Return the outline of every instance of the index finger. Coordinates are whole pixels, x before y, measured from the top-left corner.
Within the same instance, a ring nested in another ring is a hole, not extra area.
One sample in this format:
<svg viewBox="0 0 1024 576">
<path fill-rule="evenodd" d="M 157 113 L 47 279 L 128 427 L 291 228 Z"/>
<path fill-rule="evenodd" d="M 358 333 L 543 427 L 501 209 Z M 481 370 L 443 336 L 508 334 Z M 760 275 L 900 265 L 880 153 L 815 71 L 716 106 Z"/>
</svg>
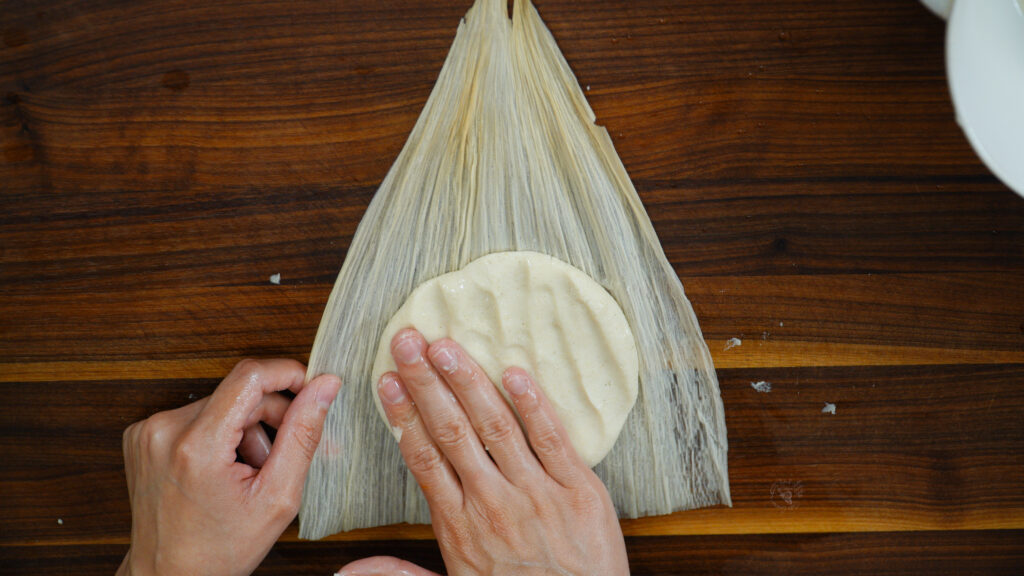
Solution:
<svg viewBox="0 0 1024 576">
<path fill-rule="evenodd" d="M 240 441 L 250 415 L 259 407 L 264 395 L 286 389 L 297 393 L 303 388 L 305 381 L 305 367 L 297 361 L 286 359 L 257 360 L 246 359 L 239 362 L 224 379 L 211 396 L 196 418 L 195 426 L 215 432 L 217 438 L 230 438 L 235 441 L 230 447 L 232 454 Z"/>
</svg>

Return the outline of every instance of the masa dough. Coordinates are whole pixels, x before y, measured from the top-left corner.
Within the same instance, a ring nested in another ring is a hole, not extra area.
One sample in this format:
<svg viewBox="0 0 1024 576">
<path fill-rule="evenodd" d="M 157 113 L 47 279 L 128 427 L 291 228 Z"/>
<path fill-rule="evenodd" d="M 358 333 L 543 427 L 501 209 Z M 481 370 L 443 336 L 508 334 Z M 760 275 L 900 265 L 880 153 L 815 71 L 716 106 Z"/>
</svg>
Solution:
<svg viewBox="0 0 1024 576">
<path fill-rule="evenodd" d="M 544 391 L 566 429 L 574 447 L 588 465 L 594 466 L 610 451 L 636 399 L 638 388 L 638 358 L 634 337 L 619 305 L 601 285 L 579 270 L 555 258 L 535 252 L 518 251 L 488 254 L 455 271 L 419 284 L 391 319 L 382 334 L 372 372 L 375 384 L 385 372 L 397 370 L 389 349 L 393 336 L 404 327 L 416 327 L 430 343 L 447 336 L 461 345 L 494 382 L 498 384 L 505 369 L 516 365 L 528 371 Z M 374 395 L 378 410 L 386 421 L 378 395 Z"/>
</svg>

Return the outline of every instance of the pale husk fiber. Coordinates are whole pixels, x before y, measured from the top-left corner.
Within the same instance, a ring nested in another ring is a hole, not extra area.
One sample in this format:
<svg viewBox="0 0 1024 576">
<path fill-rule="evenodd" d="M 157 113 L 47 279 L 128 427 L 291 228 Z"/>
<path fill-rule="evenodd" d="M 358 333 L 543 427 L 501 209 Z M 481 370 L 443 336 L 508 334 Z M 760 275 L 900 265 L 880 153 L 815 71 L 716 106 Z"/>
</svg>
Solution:
<svg viewBox="0 0 1024 576">
<path fill-rule="evenodd" d="M 343 530 L 405 522 L 429 523 L 427 504 L 403 462 L 391 432 L 377 417 L 370 374 L 379 338 L 388 320 L 417 285 L 492 252 L 515 250 L 540 251 L 578 267 L 599 282 L 618 300 L 635 334 L 640 363 L 640 388 L 637 401 L 612 452 L 594 469 L 608 488 L 620 517 L 632 518 L 730 502 L 725 421 L 715 370 L 693 311 L 605 129 L 594 124 L 594 115 L 554 40 L 529 0 L 517 0 L 510 20 L 503 0 L 478 0 L 462 21 L 436 84 L 406 144 L 378 190 L 358 228 L 326 308 L 311 355 L 308 374 L 334 373 L 345 382 L 330 412 L 305 487 L 300 515 L 300 537 L 317 539 Z"/>
</svg>

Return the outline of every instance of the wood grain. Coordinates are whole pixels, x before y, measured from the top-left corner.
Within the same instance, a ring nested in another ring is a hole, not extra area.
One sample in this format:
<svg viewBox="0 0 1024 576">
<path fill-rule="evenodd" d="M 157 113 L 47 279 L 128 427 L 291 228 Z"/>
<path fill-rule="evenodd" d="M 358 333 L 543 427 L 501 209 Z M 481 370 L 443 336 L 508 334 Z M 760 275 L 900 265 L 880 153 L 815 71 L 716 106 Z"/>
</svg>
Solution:
<svg viewBox="0 0 1024 576">
<path fill-rule="evenodd" d="M 536 1 L 629 171 L 698 316 L 719 370 L 729 429 L 734 506 L 625 522 L 631 560 L 636 574 L 1018 574 L 1024 567 L 1024 248 L 1024 202 L 986 172 L 955 123 L 943 69 L 943 24 L 912 0 L 733 2 L 649 0 Z M 120 1 L 10 0 L 0 14 L 0 463 L 0 573 L 110 573 L 125 550 L 130 524 L 119 437 L 128 423 L 207 395 L 236 360 L 249 356 L 306 358 L 326 299 L 360 217 L 420 113 L 468 1 Z M 322 543 L 297 542 L 294 525 L 263 564 L 260 574 L 324 574 L 359 556 L 390 552 L 442 569 L 428 526 L 398 526 L 346 534 Z M 759 380 L 773 383 L 769 394 L 751 388 Z M 836 415 L 822 414 L 824 402 L 836 403 Z"/>
<path fill-rule="evenodd" d="M 702 510 L 624 522 L 624 532 L 630 535 L 665 535 L 989 529 L 1000 528 L 1024 529 L 1024 427 L 1020 426 L 1019 407 L 1024 404 L 1024 364 L 977 366 L 888 366 L 724 369 L 719 371 L 730 434 L 730 473 L 735 507 Z M 176 407 L 212 392 L 218 379 L 154 380 L 139 381 L 51 382 L 45 387 L 14 383 L 0 383 L 0 396 L 11 398 L 0 444 L 11 470 L 0 482 L 5 498 L 0 510 L 7 518 L 0 544 L 126 542 L 130 524 L 121 461 L 120 430 L 155 411 Z M 342 534 L 335 539 L 431 538 L 429 527 L 396 527 Z M 772 382 L 771 393 L 758 393 L 749 384 L 758 381 Z M 825 401 L 837 404 L 835 416 L 821 413 Z M 297 533 L 291 528 L 284 539 L 295 542 Z"/>
<path fill-rule="evenodd" d="M 1019 543 L 1024 531 L 947 531 L 939 532 L 855 533 L 785 535 L 781 536 L 669 537 L 626 538 L 632 573 L 638 576 L 658 574 L 736 576 L 780 574 L 798 575 L 837 574 L 909 575 L 941 575 L 980 576 L 1017 575 L 1024 558 Z M 274 548 L 256 574 L 261 575 L 281 574 L 320 576 L 328 574 L 350 561 L 372 555 L 392 555 L 412 561 L 430 569 L 444 570 L 440 555 L 432 542 L 414 541 L 368 541 L 360 542 L 283 543 Z M 34 546 L 4 549 L 10 562 L 0 563 L 0 574 L 55 574 L 108 575 L 116 569 L 126 549 L 122 544 L 49 548 Z"/>
</svg>

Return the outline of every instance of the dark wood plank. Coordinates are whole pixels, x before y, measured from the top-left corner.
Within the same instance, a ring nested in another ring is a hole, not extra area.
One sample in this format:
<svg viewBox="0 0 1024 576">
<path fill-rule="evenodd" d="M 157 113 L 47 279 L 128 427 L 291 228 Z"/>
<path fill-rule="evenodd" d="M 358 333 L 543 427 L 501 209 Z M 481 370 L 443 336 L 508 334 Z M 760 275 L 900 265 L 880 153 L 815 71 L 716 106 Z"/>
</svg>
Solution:
<svg viewBox="0 0 1024 576">
<path fill-rule="evenodd" d="M 148 288 L 142 287 L 105 292 L 62 291 L 6 295 L 3 302 L 6 321 L 0 324 L 0 363 L 43 363 L 25 371 L 0 372 L 0 380 L 33 379 L 92 379 L 96 376 L 68 374 L 69 361 L 136 361 L 140 368 L 128 377 L 150 378 L 146 362 L 176 359 L 185 362 L 173 376 L 222 376 L 237 358 L 280 355 L 303 358 L 308 353 L 331 286 L 327 284 L 292 284 L 287 268 L 254 262 L 238 264 L 248 270 L 238 272 L 245 285 L 209 287 L 178 284 Z M 870 345 L 891 349 L 896 355 L 902 347 L 929 347 L 937 350 L 1006 351 L 1016 355 L 998 362 L 1024 362 L 1024 327 L 1024 300 L 1020 296 L 1024 272 L 897 275 L 828 275 L 683 278 L 706 337 L 719 342 L 736 336 L 748 343 L 721 357 L 735 365 L 778 365 L 758 347 L 787 343 L 791 365 L 828 365 L 820 356 L 799 357 L 800 346 L 823 342 L 838 345 Z M 187 362 L 207 358 L 229 358 L 199 372 L 189 372 Z M 270 285 L 267 276 L 281 271 L 283 286 Z"/>
<path fill-rule="evenodd" d="M 671 182 L 639 189 L 669 258 L 684 281 L 696 276 L 721 275 L 779 276 L 866 273 L 944 273 L 986 271 L 1024 272 L 1024 203 L 1000 184 L 981 181 L 907 178 L 904 182 L 868 180 L 743 180 Z"/>
<path fill-rule="evenodd" d="M 1019 274 L 934 274 L 878 275 L 868 273 L 864 275 L 727 278 L 682 278 L 706 336 L 751 338 L 755 343 L 776 340 L 791 340 L 799 342 L 839 342 L 873 344 L 896 347 L 917 345 L 944 348 L 1024 350 L 1024 299 L 1020 298 L 1024 278 Z"/>
<path fill-rule="evenodd" d="M 698 180 L 666 183 L 637 182 L 665 248 L 681 276 L 738 275 L 796 275 L 850 273 L 1024 272 L 1024 203 L 1000 186 L 982 182 L 802 182 L 796 192 L 792 182 L 737 183 Z M 0 293 L 95 292 L 147 287 L 265 284 L 270 274 L 281 272 L 285 283 L 331 284 L 373 189 L 332 189 L 224 190 L 199 193 L 117 192 L 97 198 L 92 194 L 65 194 L 59 198 L 9 193 L 12 209 L 0 215 L 0 241 L 3 245 Z"/>
<path fill-rule="evenodd" d="M 2 110 L 13 181 L 19 188 L 73 191 L 286 185 L 328 186 L 377 183 L 405 139 L 435 78 L 466 2 L 423 3 L 410 0 L 380 3 L 373 10 L 360 3 L 264 2 L 256 9 L 242 1 L 208 6 L 181 0 L 165 3 L 38 4 L 10 10 L 5 29 L 25 42 L 7 48 L 6 66 L 0 69 L 0 89 L 6 96 Z M 753 178 L 785 176 L 797 178 L 986 175 L 955 125 L 942 74 L 942 25 L 915 5 L 823 5 L 812 0 L 789 0 L 766 8 L 750 1 L 722 11 L 715 2 L 621 1 L 597 3 L 545 2 L 539 7 L 589 92 L 600 120 L 607 124 L 632 175 L 639 180 L 702 177 Z"/>
<path fill-rule="evenodd" d="M 1024 402 L 1024 365 L 958 366 L 721 369 L 719 373 L 730 434 L 730 474 L 735 508 L 696 511 L 626 523 L 627 534 L 807 532 L 811 531 L 1000 528 L 1024 526 L 1024 424 L 1019 415 Z M 0 383 L 0 396 L 6 399 L 0 431 L 0 452 L 6 455 L 0 470 L 0 516 L 5 520 L 0 545 L 35 543 L 80 543 L 95 540 L 126 542 L 130 521 L 122 468 L 120 432 L 131 422 L 210 393 L 217 380 L 154 380 L 99 382 L 55 382 L 44 385 Z M 749 384 L 764 380 L 772 383 L 772 392 L 759 394 Z M 821 413 L 825 401 L 837 404 L 835 416 Z M 294 528 L 285 537 L 295 540 Z"/>
<path fill-rule="evenodd" d="M 208 189 L 237 186 L 364 186 L 379 182 L 408 135 L 444 58 L 434 57 L 432 70 L 419 82 L 420 90 L 350 95 L 353 83 L 319 84 L 298 95 L 275 86 L 191 86 L 180 96 L 155 87 L 126 94 L 101 94 L 79 103 L 90 92 L 10 89 L 2 107 L 12 144 L 12 159 L 23 159 L 26 178 L 14 182 L 23 187 L 75 191 L 137 189 L 150 182 L 159 190 Z M 914 177 L 928 179 L 969 175 L 994 182 L 972 154 L 956 124 L 948 100 L 935 94 L 945 87 L 939 76 L 908 87 L 892 82 L 791 80 L 782 77 L 757 81 L 729 77 L 712 80 L 695 93 L 694 81 L 666 79 L 654 84 L 610 86 L 604 95 L 592 87 L 588 93 L 600 124 L 606 125 L 631 176 L 637 180 L 703 178 L 707 179 L 822 178 L 846 179 Z M 28 170 L 45 159 L 46 174 Z"/>
<path fill-rule="evenodd" d="M 660 537 L 626 538 L 632 573 L 637 576 L 658 574 L 715 576 L 773 574 L 805 575 L 829 574 L 998 576 L 1019 574 L 1024 568 L 1024 531 L 954 531 L 878 533 L 806 534 L 699 537 Z M 320 576 L 331 573 L 352 560 L 375 555 L 393 555 L 443 573 L 443 565 L 435 542 L 431 541 L 371 542 L 278 543 L 255 574 L 282 574 Z M 7 560 L 0 564 L 0 574 L 74 574 L 84 576 L 111 574 L 119 564 L 127 547 L 118 545 L 51 547 L 3 547 L 0 553 Z"/>
</svg>

